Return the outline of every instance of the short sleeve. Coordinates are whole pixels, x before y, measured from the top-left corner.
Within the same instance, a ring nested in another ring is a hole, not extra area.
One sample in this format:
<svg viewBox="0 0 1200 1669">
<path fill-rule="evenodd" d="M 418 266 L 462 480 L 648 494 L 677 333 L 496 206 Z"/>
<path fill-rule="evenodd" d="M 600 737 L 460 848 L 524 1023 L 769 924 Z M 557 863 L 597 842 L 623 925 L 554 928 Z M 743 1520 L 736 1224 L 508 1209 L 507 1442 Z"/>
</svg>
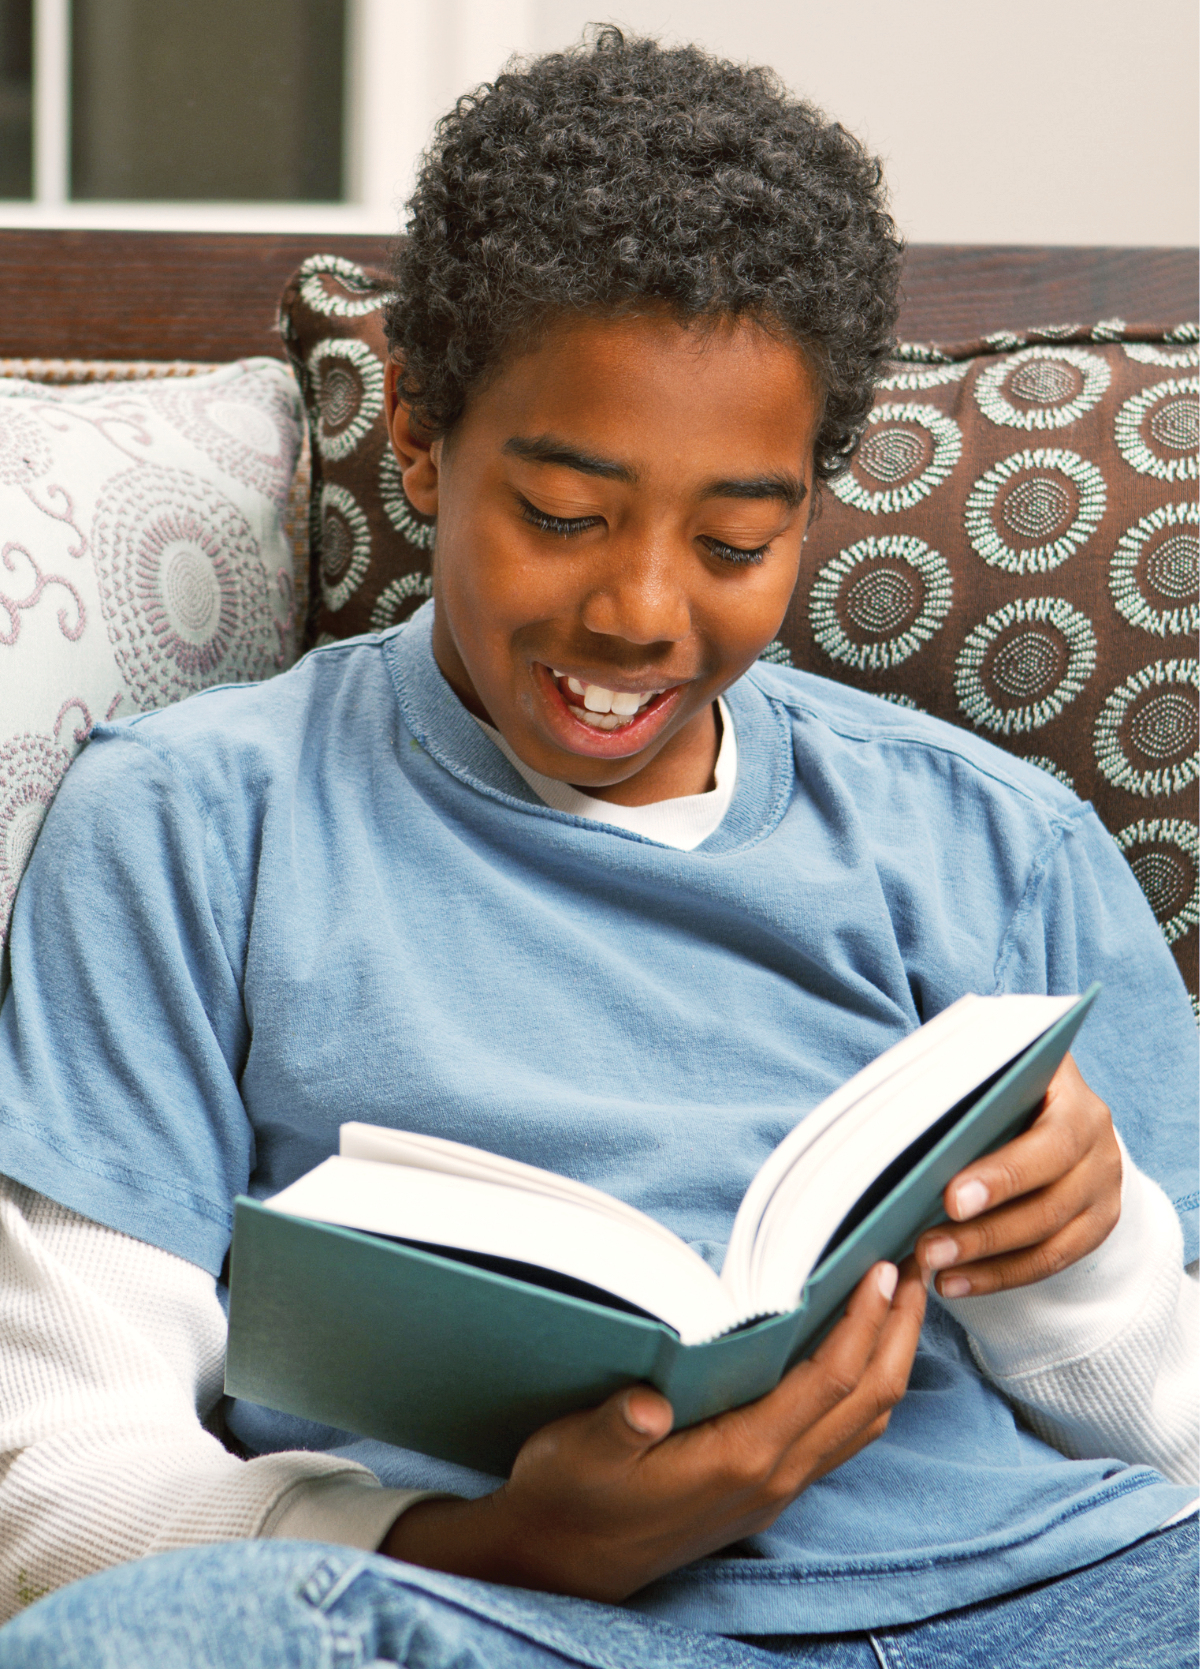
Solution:
<svg viewBox="0 0 1200 1669">
<path fill-rule="evenodd" d="M 237 1086 L 250 1038 L 241 996 L 246 910 L 201 798 L 172 759 L 141 740 L 135 723 L 95 735 L 69 771 L 42 829 L 16 899 L 8 948 L 10 977 L 0 1013 L 0 1171 L 90 1218 L 218 1272 L 229 1242 L 232 1195 L 244 1190 L 254 1161 L 253 1134 Z"/>
<path fill-rule="evenodd" d="M 1196 1027 L 1185 987 L 1156 920 L 1129 866 L 1090 807 L 1081 807 L 1035 869 L 1005 939 L 998 966 L 998 990 L 1068 993 L 1100 980 L 1103 990 L 1072 1051 L 1086 1081 L 1106 1103 L 1136 1165 L 1161 1185 L 1175 1205 L 1183 1225 L 1186 1263 L 1197 1257 L 1197 1085 L 1200 1078 Z"/>
</svg>

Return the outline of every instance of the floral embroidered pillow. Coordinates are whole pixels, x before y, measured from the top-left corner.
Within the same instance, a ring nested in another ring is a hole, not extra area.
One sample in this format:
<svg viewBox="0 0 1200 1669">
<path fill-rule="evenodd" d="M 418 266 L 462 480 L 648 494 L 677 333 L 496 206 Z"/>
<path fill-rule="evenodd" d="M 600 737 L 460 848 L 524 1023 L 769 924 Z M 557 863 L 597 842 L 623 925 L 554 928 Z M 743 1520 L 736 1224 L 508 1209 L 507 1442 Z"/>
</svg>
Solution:
<svg viewBox="0 0 1200 1669">
<path fill-rule="evenodd" d="M 0 941 L 4 940 L 18 881 L 61 777 L 95 722 L 161 707 L 209 685 L 266 678 L 290 664 L 295 654 L 296 618 L 292 552 L 284 525 L 301 445 L 303 417 L 294 378 L 284 363 L 257 358 L 196 375 L 52 384 L 19 378 L 0 379 Z"/>
</svg>

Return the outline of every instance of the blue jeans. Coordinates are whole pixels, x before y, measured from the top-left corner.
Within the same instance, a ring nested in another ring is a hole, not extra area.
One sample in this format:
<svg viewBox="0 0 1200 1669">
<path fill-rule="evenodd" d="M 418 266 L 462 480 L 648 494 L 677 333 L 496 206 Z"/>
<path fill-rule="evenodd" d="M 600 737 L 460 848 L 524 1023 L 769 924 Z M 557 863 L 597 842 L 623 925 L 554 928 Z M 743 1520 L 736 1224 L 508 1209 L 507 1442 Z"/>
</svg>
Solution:
<svg viewBox="0 0 1200 1669">
<path fill-rule="evenodd" d="M 0 1669 L 338 1669 L 719 1669 L 777 1669 L 790 1662 L 816 1669 L 1180 1669 L 1197 1664 L 1197 1526 L 1194 1517 L 1090 1567 L 1026 1590 L 912 1625 L 862 1635 L 735 1639 L 677 1628 L 617 1608 L 450 1577 L 339 1547 L 276 1541 L 242 1542 L 169 1553 L 103 1572 L 40 1600 L 0 1630 Z"/>
</svg>

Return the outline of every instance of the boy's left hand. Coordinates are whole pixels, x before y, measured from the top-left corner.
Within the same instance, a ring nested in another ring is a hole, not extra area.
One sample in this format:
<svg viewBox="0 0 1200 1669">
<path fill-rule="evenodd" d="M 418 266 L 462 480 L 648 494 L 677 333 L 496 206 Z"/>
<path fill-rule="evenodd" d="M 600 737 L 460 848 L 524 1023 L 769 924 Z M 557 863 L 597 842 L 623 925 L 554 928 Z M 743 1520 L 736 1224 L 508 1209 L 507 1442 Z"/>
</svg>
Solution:
<svg viewBox="0 0 1200 1669">
<path fill-rule="evenodd" d="M 1088 1087 L 1068 1054 L 1050 1083 L 1039 1112 L 1025 1133 L 961 1171 L 946 1187 L 942 1201 L 951 1220 L 925 1232 L 914 1249 L 922 1271 L 935 1275 L 937 1293 L 949 1299 L 983 1295 L 1040 1281 L 1086 1256 L 1108 1236 L 1120 1216 L 1122 1161 L 1108 1108 Z"/>
</svg>

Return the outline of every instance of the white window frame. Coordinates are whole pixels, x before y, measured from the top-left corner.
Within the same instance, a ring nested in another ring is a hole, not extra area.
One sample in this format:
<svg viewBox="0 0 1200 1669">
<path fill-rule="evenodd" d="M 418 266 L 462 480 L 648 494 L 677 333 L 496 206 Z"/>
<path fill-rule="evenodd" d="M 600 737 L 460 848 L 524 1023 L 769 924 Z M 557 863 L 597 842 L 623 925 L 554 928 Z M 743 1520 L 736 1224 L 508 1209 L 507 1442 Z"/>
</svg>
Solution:
<svg viewBox="0 0 1200 1669">
<path fill-rule="evenodd" d="M 345 149 L 348 199 L 342 203 L 71 202 L 68 195 L 70 151 L 70 0 L 34 0 L 33 199 L 0 201 L 0 227 L 146 230 L 390 234 L 398 229 L 402 204 L 410 188 L 415 160 L 430 138 L 434 122 L 460 91 L 492 76 L 512 53 L 532 50 L 537 0 L 347 0 L 348 23 Z"/>
</svg>

